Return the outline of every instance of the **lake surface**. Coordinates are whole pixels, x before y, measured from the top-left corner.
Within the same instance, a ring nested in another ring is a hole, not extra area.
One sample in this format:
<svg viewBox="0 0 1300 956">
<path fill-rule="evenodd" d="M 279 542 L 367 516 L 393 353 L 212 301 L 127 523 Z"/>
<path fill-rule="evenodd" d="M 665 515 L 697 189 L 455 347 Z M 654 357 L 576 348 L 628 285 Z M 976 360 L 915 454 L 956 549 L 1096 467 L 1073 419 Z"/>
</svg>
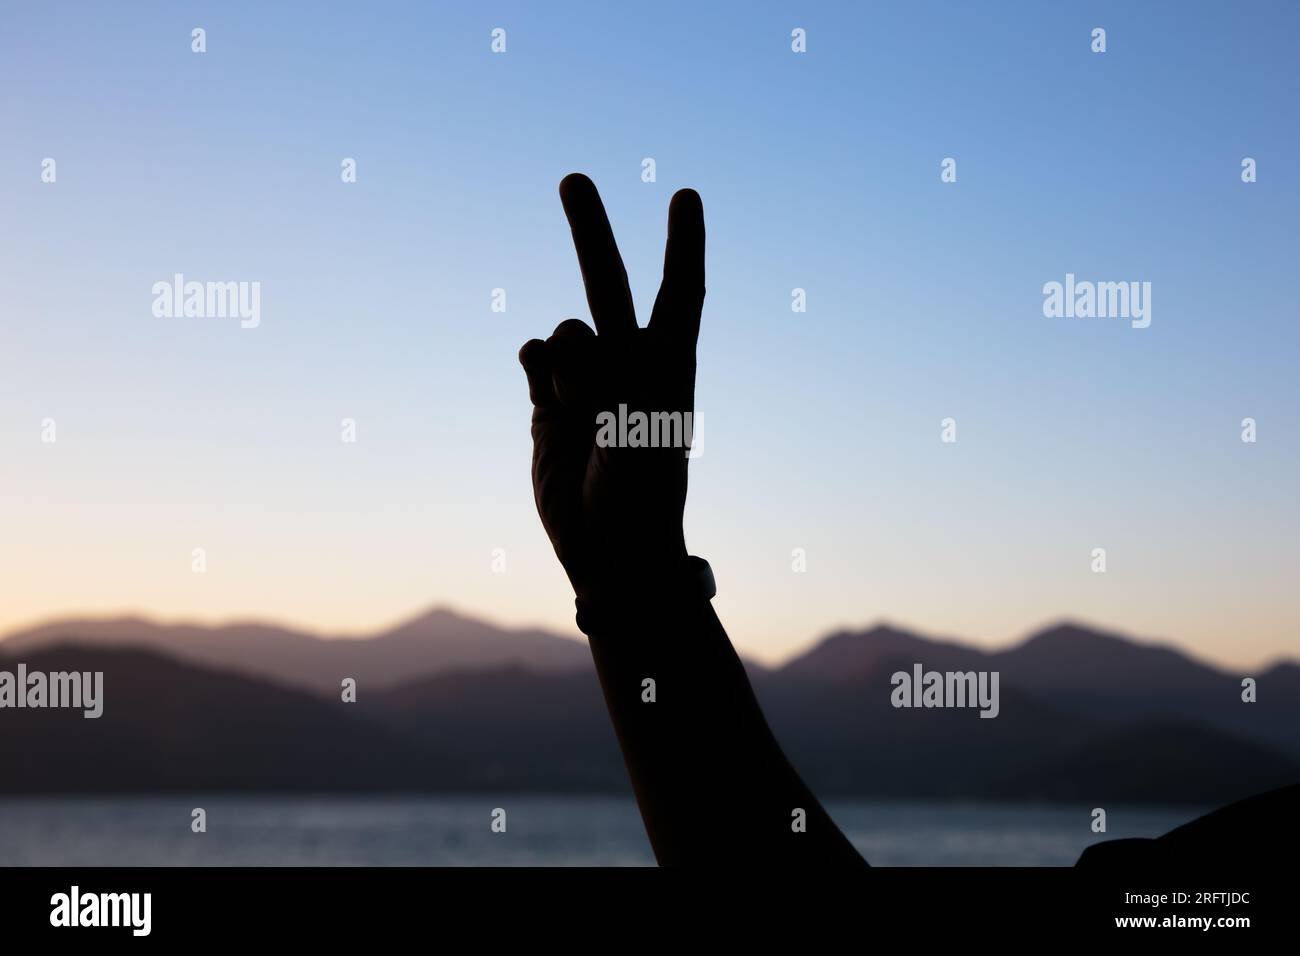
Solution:
<svg viewBox="0 0 1300 956">
<path fill-rule="evenodd" d="M 368 797 L 331 795 L 258 797 L 0 798 L 0 866 L 153 866 L 157 865 L 360 866 L 654 865 L 635 804 L 630 799 L 527 796 L 467 797 Z M 1108 834 L 1090 833 L 1090 807 L 842 801 L 827 803 L 828 811 L 871 864 L 890 866 L 1064 866 L 1073 864 L 1086 846 L 1101 839 L 1159 835 L 1203 812 L 1194 808 L 1108 807 Z M 207 833 L 191 832 L 191 811 L 199 806 L 207 812 Z M 506 833 L 490 832 L 493 809 L 506 810 Z"/>
</svg>

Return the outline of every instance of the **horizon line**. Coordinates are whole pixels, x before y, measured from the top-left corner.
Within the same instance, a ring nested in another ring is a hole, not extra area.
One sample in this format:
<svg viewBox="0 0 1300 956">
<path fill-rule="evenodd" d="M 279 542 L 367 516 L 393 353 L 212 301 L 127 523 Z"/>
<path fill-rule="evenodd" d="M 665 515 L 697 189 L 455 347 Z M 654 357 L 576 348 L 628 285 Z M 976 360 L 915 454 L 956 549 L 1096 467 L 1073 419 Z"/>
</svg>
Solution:
<svg viewBox="0 0 1300 956">
<path fill-rule="evenodd" d="M 419 611 L 399 617 L 390 625 L 364 632 L 329 633 L 264 617 L 240 616 L 211 620 L 189 617 L 170 618 L 139 609 L 71 612 L 5 630 L 0 636 L 0 649 L 13 636 L 62 624 L 100 624 L 135 621 L 163 628 L 188 627 L 212 630 L 241 626 L 262 627 L 291 632 L 322 641 L 349 640 L 372 640 L 417 620 L 440 613 L 486 625 L 505 632 L 537 631 L 564 640 L 587 643 L 582 633 L 564 633 L 547 625 L 535 623 L 507 624 L 487 614 L 462 610 L 444 601 L 438 601 Z M 1283 664 L 1300 665 L 1300 657 L 1281 654 L 1265 659 L 1255 669 L 1215 662 L 1171 640 L 1134 637 L 1129 632 L 1091 623 L 1067 614 L 1032 628 L 1022 636 L 991 647 L 985 647 L 968 639 L 939 635 L 894 622 L 883 616 L 864 626 L 840 625 L 824 630 L 772 665 L 757 660 L 747 653 L 742 657 L 772 671 L 784 667 L 835 637 L 859 635 L 883 629 L 891 630 L 934 644 L 956 646 L 986 654 L 1003 653 L 1024 645 L 1044 633 L 1064 627 L 1076 627 L 1147 649 L 1171 651 L 1201 666 L 1220 671 L 1228 669 L 1265 671 Z"/>
</svg>

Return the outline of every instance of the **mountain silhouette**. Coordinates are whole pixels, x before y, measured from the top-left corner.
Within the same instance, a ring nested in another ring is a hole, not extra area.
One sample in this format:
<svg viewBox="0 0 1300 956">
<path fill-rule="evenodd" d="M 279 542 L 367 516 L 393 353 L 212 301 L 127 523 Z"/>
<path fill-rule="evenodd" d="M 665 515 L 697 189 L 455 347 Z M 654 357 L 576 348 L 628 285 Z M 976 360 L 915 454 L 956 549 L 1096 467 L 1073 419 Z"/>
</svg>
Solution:
<svg viewBox="0 0 1300 956">
<path fill-rule="evenodd" d="M 61 645 L 18 657 L 0 655 L 0 668 L 12 670 L 20 659 L 30 671 L 103 671 L 103 714 L 91 720 L 75 709 L 6 709 L 0 712 L 0 791 L 11 793 L 85 793 L 199 791 L 338 791 L 416 788 L 440 782 L 434 768 L 452 766 L 446 757 L 417 746 L 373 720 L 319 696 L 235 674 L 197 668 L 150 651 Z"/>
<path fill-rule="evenodd" d="M 906 659 L 908 668 L 913 661 L 924 661 L 929 668 L 943 670 L 983 669 L 990 655 L 984 651 L 955 642 L 934 640 L 883 623 L 863 632 L 840 631 L 829 635 L 809 650 L 788 661 L 779 671 L 784 675 L 805 679 L 846 680 L 860 679 L 878 671 L 884 662 L 893 663 Z"/>
<path fill-rule="evenodd" d="M 1145 643 L 1067 622 L 1049 626 L 1010 648 L 988 652 L 950 641 L 935 641 L 885 625 L 858 632 L 837 632 L 774 672 L 780 676 L 835 683 L 868 681 L 919 662 L 934 670 L 986 670 L 999 672 L 1003 695 L 1010 691 L 1050 704 L 1059 712 L 1076 715 L 1094 724 L 1120 725 L 1169 719 L 1203 725 L 1264 742 L 1300 759 L 1300 665 L 1285 660 L 1261 671 L 1228 672 L 1196 660 L 1170 645 Z M 1257 680 L 1258 702 L 1247 704 L 1242 701 L 1242 678 Z"/>
<path fill-rule="evenodd" d="M 1206 667 L 1166 648 L 1146 647 L 1072 626 L 1049 629 L 1008 650 L 989 653 L 888 628 L 833 635 L 780 669 L 753 668 L 754 686 L 776 735 L 809 784 L 826 797 L 962 799 L 1219 804 L 1300 780 L 1300 757 L 1270 739 L 1269 725 L 1294 711 L 1300 667 L 1282 662 L 1259 676 L 1260 703 L 1241 703 L 1237 677 Z M 391 684 L 360 679 L 356 703 L 342 702 L 336 674 L 321 682 L 326 693 L 185 661 L 152 650 L 112 646 L 126 634 L 85 644 L 42 644 L 22 654 L 0 643 L 0 669 L 23 661 L 30 670 L 103 670 L 104 715 L 89 721 L 78 711 L 0 710 L 0 792 L 335 791 L 517 791 L 627 794 L 628 779 L 591 669 L 529 667 L 518 663 L 444 670 Z M 1000 716 L 982 720 L 974 709 L 897 709 L 890 705 L 890 674 L 916 663 L 928 669 L 1000 670 Z M 1149 699 L 1132 675 L 1110 684 L 1107 666 L 1165 668 Z M 426 639 L 414 626 L 394 640 L 421 645 Z M 1061 644 L 1061 669 L 1048 666 L 1055 643 Z M 304 635 L 309 648 L 330 642 Z"/>
<path fill-rule="evenodd" d="M 271 679 L 275 682 L 335 695 L 343 677 L 351 677 L 368 690 L 452 669 L 481 669 L 517 663 L 540 671 L 591 670 L 593 664 L 585 642 L 536 629 L 506 629 L 441 608 L 436 608 L 374 635 L 357 637 L 324 637 L 302 631 L 253 622 L 211 626 L 188 624 L 165 625 L 139 617 L 59 620 L 10 634 L 0 642 L 0 652 L 11 655 L 71 641 L 85 646 L 151 648 L 184 661 Z"/>
<path fill-rule="evenodd" d="M 451 753 L 466 764 L 478 764 L 468 787 L 522 787 L 544 791 L 631 792 L 620 753 L 595 676 L 586 672 L 541 674 L 518 665 L 489 671 L 444 673 L 381 693 L 374 703 L 374 712 L 384 723 L 441 753 Z"/>
</svg>

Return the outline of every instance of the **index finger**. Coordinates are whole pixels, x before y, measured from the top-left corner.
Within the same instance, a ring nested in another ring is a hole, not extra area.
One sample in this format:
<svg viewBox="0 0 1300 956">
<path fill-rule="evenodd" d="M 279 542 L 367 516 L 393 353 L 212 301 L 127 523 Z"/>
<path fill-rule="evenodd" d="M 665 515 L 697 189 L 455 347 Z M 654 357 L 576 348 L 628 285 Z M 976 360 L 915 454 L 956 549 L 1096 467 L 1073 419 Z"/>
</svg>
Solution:
<svg viewBox="0 0 1300 956">
<path fill-rule="evenodd" d="M 628 334 L 637 328 L 632 299 L 625 268 L 618 250 L 604 207 L 594 183 L 584 175 L 574 172 L 560 182 L 559 192 L 571 229 L 593 320 L 599 334 Z"/>
</svg>

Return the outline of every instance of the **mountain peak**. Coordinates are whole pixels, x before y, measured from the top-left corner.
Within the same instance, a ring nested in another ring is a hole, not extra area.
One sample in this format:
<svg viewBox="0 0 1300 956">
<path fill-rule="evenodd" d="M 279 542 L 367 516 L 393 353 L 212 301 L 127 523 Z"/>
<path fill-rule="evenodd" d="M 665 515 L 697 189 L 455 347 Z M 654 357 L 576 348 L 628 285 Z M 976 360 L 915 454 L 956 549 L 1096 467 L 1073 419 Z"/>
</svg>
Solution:
<svg viewBox="0 0 1300 956">
<path fill-rule="evenodd" d="M 1022 648 L 1037 644 L 1089 646 L 1096 647 L 1113 647 L 1119 645 L 1136 645 L 1131 639 L 1115 633 L 1100 630 L 1070 619 L 1063 619 L 1033 632 L 1020 644 Z"/>
<path fill-rule="evenodd" d="M 863 631 L 840 630 L 829 635 L 808 651 L 790 660 L 781 670 L 794 676 L 823 679 L 828 678 L 839 679 L 860 677 L 884 665 L 892 666 L 903 660 L 934 666 L 949 662 L 965 664 L 984 656 L 981 651 L 956 643 L 931 639 L 882 621 Z"/>
<path fill-rule="evenodd" d="M 448 604 L 437 604 L 422 611 L 400 620 L 393 626 L 387 629 L 384 633 L 392 633 L 413 628 L 451 624 L 486 624 L 482 620 L 469 617 L 459 612 Z"/>
</svg>

